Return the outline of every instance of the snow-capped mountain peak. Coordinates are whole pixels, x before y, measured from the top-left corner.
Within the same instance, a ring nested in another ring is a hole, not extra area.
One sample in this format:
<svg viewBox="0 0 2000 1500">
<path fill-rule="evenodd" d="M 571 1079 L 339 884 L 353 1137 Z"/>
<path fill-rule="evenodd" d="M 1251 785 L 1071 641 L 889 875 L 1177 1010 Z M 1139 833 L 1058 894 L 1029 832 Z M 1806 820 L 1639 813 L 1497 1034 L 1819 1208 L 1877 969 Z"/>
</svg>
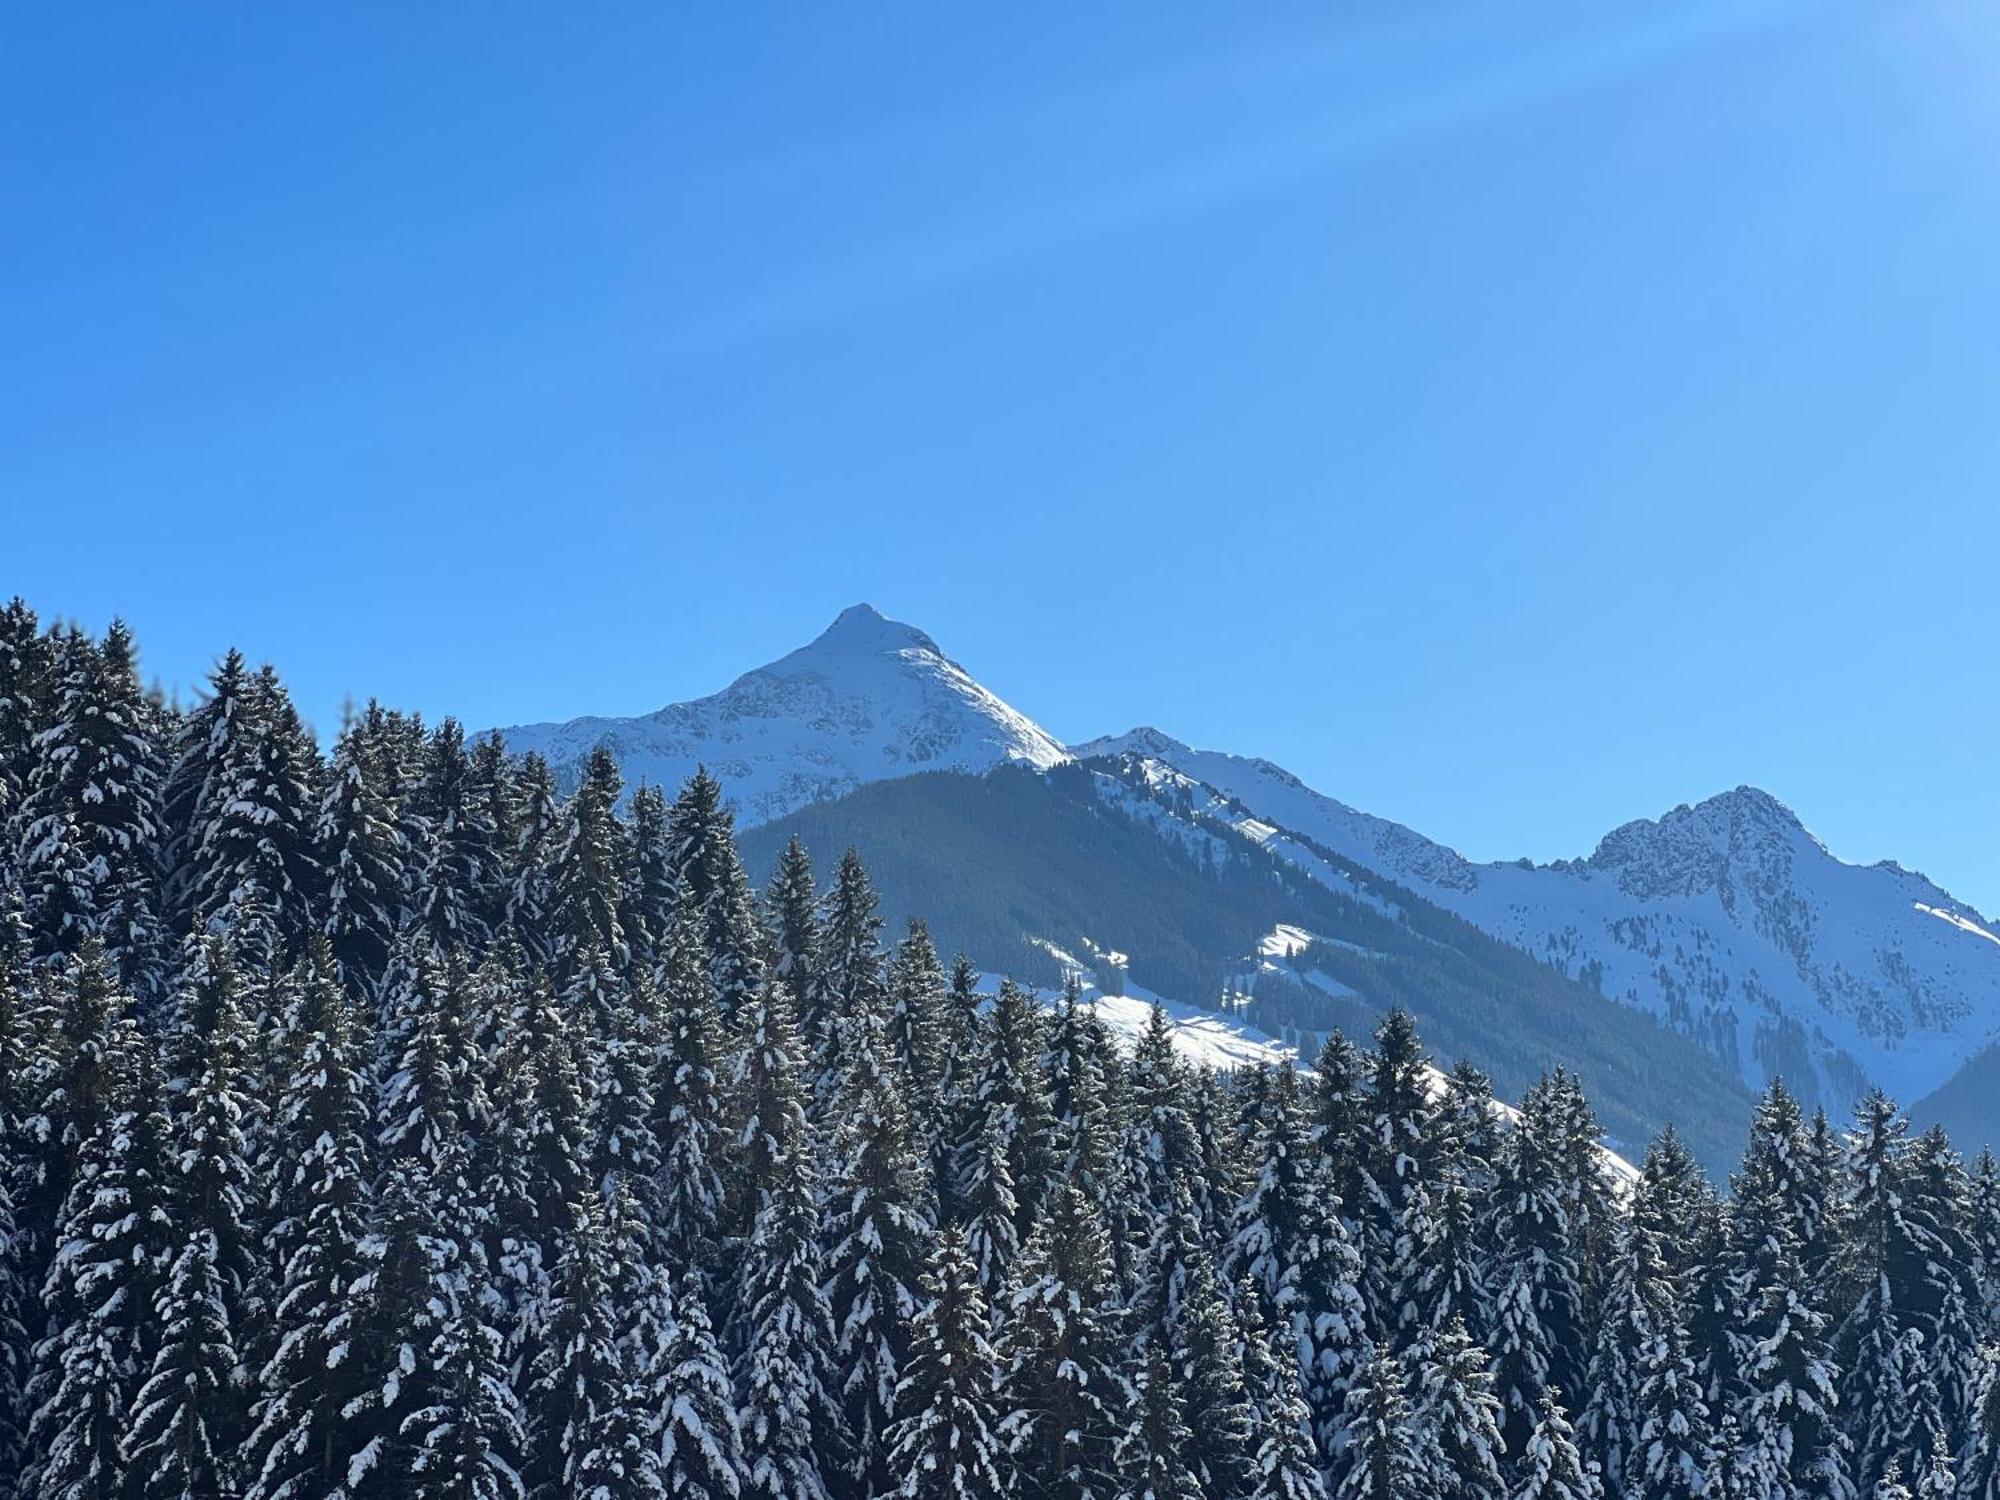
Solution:
<svg viewBox="0 0 2000 1500">
<path fill-rule="evenodd" d="M 1616 828 L 1586 858 L 1539 865 L 1523 861 L 1477 864 L 1405 827 L 1328 798 L 1270 763 L 1185 746 L 1154 730 L 1139 731 L 1077 746 L 1079 756 L 1132 754 L 1156 762 L 1223 799 L 1241 830 L 1310 871 L 1326 851 L 1390 877 L 1480 927 L 1699 1041 L 1754 1087 L 1780 1075 L 1808 1100 L 1842 1111 L 1871 1084 L 1914 1102 L 1942 1084 L 1967 1058 L 2000 1035 L 2000 943 L 1979 915 L 1921 876 L 1892 864 L 1854 865 L 1836 858 L 1782 801 L 1749 785 Z"/>
<path fill-rule="evenodd" d="M 628 784 L 647 782 L 673 787 L 704 763 L 718 777 L 743 824 L 761 823 L 876 780 L 931 770 L 984 771 L 1004 762 L 1021 762 L 1044 770 L 1069 758 L 1065 748 L 1048 733 L 981 685 L 919 628 L 889 619 L 866 603 L 846 608 L 816 639 L 768 665 L 746 673 L 719 693 L 633 718 L 588 718 L 502 729 L 510 749 L 543 754 L 566 784 L 574 781 L 590 751 L 602 744 L 615 754 Z"/>
</svg>

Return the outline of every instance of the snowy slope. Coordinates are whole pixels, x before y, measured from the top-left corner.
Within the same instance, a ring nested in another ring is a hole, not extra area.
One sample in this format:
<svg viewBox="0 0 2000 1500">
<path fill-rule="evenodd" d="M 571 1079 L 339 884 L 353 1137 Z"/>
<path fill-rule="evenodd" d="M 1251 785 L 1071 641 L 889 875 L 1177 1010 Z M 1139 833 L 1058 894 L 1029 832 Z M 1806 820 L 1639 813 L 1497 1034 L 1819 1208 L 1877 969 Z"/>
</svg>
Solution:
<svg viewBox="0 0 2000 1500">
<path fill-rule="evenodd" d="M 1088 963 L 1049 943 L 1048 948 L 1076 974 L 1080 994 L 1123 1046 L 1135 1047 L 1148 1026 L 1152 1007 L 1158 1003 L 1168 1021 L 1170 1039 L 1178 1055 L 1196 1066 L 1227 1070 L 1275 1065 L 1290 1059 L 1311 1075 L 1311 1058 L 1299 1058 L 1294 1047 L 1260 1030 L 1210 1010 L 1157 995 L 1120 975 L 1115 993 L 1102 988 L 1105 963 L 1121 970 L 1126 955 L 1095 953 Z M 1313 935 L 1295 927 L 1280 924 L 1261 944 L 1257 959 L 1280 957 L 1312 939 Z M 1636 1166 L 1608 1146 L 1600 1146 L 1602 1160 L 1614 1184 L 1627 1188 L 1639 1180 Z M 1448 1084 L 1444 1073 L 1432 1066 L 1426 1070 L 1434 1094 L 1441 1096 Z M 978 990 L 987 996 L 997 993 L 1001 976 L 982 973 Z M 1501 1118 L 1510 1124 L 1519 1118 L 1519 1110 L 1503 1100 L 1494 1101 Z M 1058 992 L 1029 989 L 1043 1004 L 1054 1007 Z"/>
<path fill-rule="evenodd" d="M 2000 1031 L 2000 940 L 1979 915 L 1921 876 L 1893 864 L 1853 866 L 1834 857 L 1778 800 L 1748 786 L 1617 829 L 1586 860 L 1477 864 L 1412 831 L 1324 796 L 1269 762 L 1188 748 L 1154 729 L 1076 746 L 1078 757 L 1130 755 L 1199 787 L 1228 819 L 1270 849 L 1324 879 L 1339 879 L 1328 853 L 1383 875 L 1696 1039 L 1756 1087 L 1778 1074 L 1811 1099 L 1840 1111 L 1872 1083 L 1910 1102 L 1939 1086 Z"/>
<path fill-rule="evenodd" d="M 818 639 L 769 665 L 747 673 L 717 694 L 636 718 L 587 718 L 501 729 L 510 750 L 543 754 L 566 786 L 574 784 L 585 759 L 600 743 L 614 752 L 628 787 L 645 781 L 673 789 L 701 764 L 719 777 L 742 825 L 752 826 L 875 780 L 936 770 L 980 772 L 1010 760 L 1045 769 L 1068 758 L 1062 746 L 947 658 L 930 637 L 863 604 L 848 608 Z"/>
</svg>

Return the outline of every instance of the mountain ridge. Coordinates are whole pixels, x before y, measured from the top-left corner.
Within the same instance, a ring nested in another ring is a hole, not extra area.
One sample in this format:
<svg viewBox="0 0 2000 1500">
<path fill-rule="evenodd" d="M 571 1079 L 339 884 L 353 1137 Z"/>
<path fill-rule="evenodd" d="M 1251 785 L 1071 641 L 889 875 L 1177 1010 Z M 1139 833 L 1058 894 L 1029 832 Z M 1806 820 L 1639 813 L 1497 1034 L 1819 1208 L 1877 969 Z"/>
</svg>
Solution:
<svg viewBox="0 0 2000 1500">
<path fill-rule="evenodd" d="M 743 827 L 761 826 L 876 783 L 936 770 L 980 775 L 1011 764 L 1044 774 L 1075 762 L 1130 762 L 1205 811 L 1297 866 L 1341 888 L 1346 863 L 1418 893 L 1476 928 L 1698 1042 L 1752 1088 L 1781 1075 L 1807 1100 L 1840 1113 L 1871 1085 L 1913 1100 L 1935 1092 L 2000 1036 L 2000 936 L 1981 914 L 1920 874 L 1889 860 L 1863 866 L 1839 860 L 1779 797 L 1747 783 L 1610 829 L 1586 855 L 1553 861 L 1475 861 L 1415 829 L 1343 803 L 1270 760 L 1194 748 L 1150 725 L 1068 746 L 979 683 L 926 633 L 863 604 L 847 608 L 813 641 L 707 696 L 630 719 L 589 718 L 502 730 L 511 749 L 543 753 L 568 785 L 598 744 L 616 753 L 628 782 L 676 783 L 703 763 L 719 777 Z M 1157 807 L 1146 812 L 1162 835 L 1198 844 L 1202 836 Z"/>
</svg>

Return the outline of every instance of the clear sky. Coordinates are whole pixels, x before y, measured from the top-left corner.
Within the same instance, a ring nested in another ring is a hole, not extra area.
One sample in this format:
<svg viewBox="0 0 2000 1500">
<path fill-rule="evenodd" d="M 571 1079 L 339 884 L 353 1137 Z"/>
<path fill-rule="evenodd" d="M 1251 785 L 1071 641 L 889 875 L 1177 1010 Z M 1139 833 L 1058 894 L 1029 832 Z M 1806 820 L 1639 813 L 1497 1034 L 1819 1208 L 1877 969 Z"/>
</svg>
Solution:
<svg viewBox="0 0 2000 1500">
<path fill-rule="evenodd" d="M 856 599 L 922 626 L 988 684 L 1066 739 L 1152 722 L 1194 743 L 1272 757 L 1327 791 L 1485 857 L 1578 855 L 1611 825 L 1746 781 L 1775 791 L 1846 858 L 1900 858 L 1990 913 L 2000 908 L 2000 590 L 2000 11 L 1984 0 L 1336 0 L 1312 4 L 647 4 L 20 5 L 0 21 L 0 589 L 95 628 L 123 612 L 160 680 L 188 689 L 227 644 L 277 662 L 323 730 L 351 694 L 488 723 L 646 710 L 703 692 L 807 639 Z"/>
</svg>

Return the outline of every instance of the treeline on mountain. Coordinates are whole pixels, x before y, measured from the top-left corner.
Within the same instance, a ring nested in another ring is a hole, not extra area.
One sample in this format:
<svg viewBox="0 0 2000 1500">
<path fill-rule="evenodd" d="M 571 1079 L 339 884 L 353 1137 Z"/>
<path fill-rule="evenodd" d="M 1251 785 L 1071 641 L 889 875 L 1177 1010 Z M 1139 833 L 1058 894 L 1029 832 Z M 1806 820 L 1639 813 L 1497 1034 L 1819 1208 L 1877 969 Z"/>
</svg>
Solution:
<svg viewBox="0 0 2000 1500">
<path fill-rule="evenodd" d="M 0 1496 L 7 1500 L 653 1500 L 970 1500 L 1584 1500 L 1999 1495 L 2000 1174 L 1871 1097 L 1844 1133 L 1771 1089 L 1725 1196 L 1667 1131 L 1628 1190 L 1608 1176 L 1591 1107 L 1571 1073 L 1540 1079 L 1508 1120 L 1479 1071 L 1460 1065 L 1438 1089 L 1410 1017 L 1392 1011 L 1363 1050 L 1332 1034 L 1308 1076 L 1289 1066 L 1225 1076 L 1188 1067 L 1161 1012 L 1129 1051 L 1071 994 L 1051 1012 L 1011 983 L 983 1004 L 969 963 L 945 964 L 921 923 L 888 934 L 863 860 L 849 851 L 823 883 L 800 845 L 753 889 L 715 781 L 636 792 L 622 818 L 617 768 L 600 752 L 567 799 L 535 762 L 371 706 L 322 759 L 273 674 L 226 656 L 201 703 L 181 712 L 140 692 L 129 637 L 42 631 L 20 605 L 0 617 L 0 749 L 7 842 L 0 882 Z"/>
<path fill-rule="evenodd" d="M 874 784 L 743 834 L 743 855 L 756 873 L 772 869 L 791 840 L 819 849 L 854 847 L 862 854 L 892 921 L 921 915 L 941 947 L 974 955 L 983 966 L 1053 989 L 1062 982 L 1062 963 L 1028 934 L 1086 958 L 1092 945 L 1130 955 L 1130 977 L 1152 992 L 1210 1005 L 1246 979 L 1257 944 L 1281 922 L 1321 937 L 1299 961 L 1359 993 L 1346 998 L 1307 983 L 1257 985 L 1242 1018 L 1312 1049 L 1329 1029 L 1364 1035 L 1393 1007 L 1408 1010 L 1445 1056 L 1476 1058 L 1504 1097 L 1518 1097 L 1558 1058 L 1587 1086 L 1612 1137 L 1634 1151 L 1671 1121 L 1705 1164 L 1720 1171 L 1741 1151 L 1753 1102 L 1738 1080 L 1703 1049 L 1405 890 L 1320 848 L 1313 852 L 1352 882 L 1356 895 L 1331 889 L 1165 788 L 1151 789 L 1131 766 L 1095 761 L 1042 773 L 1007 766 L 983 776 L 933 773 Z M 1101 795 L 1099 773 L 1111 777 L 1116 797 Z M 1146 821 L 1149 811 L 1172 815 L 1169 825 Z"/>
</svg>

